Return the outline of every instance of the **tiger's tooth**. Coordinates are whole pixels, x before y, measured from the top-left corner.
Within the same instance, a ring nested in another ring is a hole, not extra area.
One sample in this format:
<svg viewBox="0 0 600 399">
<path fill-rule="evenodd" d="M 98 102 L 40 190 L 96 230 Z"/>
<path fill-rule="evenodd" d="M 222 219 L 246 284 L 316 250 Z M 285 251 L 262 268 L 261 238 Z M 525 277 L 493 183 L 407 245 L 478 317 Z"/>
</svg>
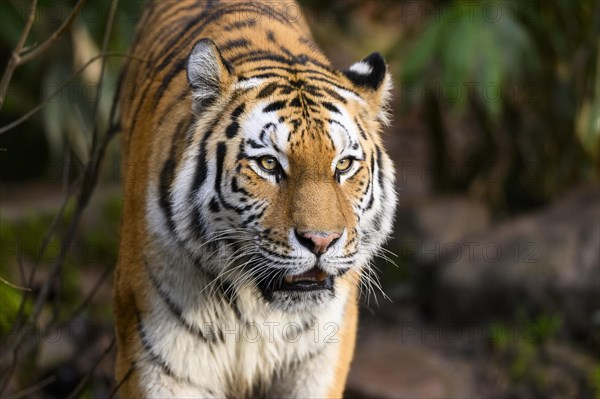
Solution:
<svg viewBox="0 0 600 399">
<path fill-rule="evenodd" d="M 288 275 L 286 276 L 285 277 L 285 282 L 289 284 L 293 283 L 294 279 L 295 276 Z"/>
</svg>

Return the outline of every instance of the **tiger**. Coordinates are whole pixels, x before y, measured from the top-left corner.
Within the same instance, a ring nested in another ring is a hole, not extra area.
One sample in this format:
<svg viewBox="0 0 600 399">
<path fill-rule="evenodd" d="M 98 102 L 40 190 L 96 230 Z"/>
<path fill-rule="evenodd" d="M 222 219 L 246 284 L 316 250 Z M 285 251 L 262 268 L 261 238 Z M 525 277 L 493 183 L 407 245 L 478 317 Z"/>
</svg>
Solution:
<svg viewBox="0 0 600 399">
<path fill-rule="evenodd" d="M 373 272 L 372 261 L 391 233 L 396 203 L 394 164 L 383 146 L 382 129 L 389 124 L 392 79 L 382 55 L 374 53 L 344 69 L 335 69 L 313 40 L 305 17 L 295 2 L 156 0 L 144 5 L 121 77 L 118 120 L 121 137 L 123 200 L 119 249 L 113 293 L 116 336 L 116 388 L 122 398 L 289 397 L 342 397 L 355 347 L 360 293 L 369 274 Z"/>
</svg>

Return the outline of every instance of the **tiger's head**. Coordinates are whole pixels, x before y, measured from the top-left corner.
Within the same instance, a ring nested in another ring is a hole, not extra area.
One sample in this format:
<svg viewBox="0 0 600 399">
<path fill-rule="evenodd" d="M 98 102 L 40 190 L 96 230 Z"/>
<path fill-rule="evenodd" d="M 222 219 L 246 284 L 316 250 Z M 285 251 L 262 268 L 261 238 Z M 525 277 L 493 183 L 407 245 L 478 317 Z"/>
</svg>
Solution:
<svg viewBox="0 0 600 399">
<path fill-rule="evenodd" d="M 377 52 L 341 72 L 302 58 L 292 67 L 262 67 L 257 63 L 234 65 L 225 60 L 212 40 L 204 39 L 195 45 L 187 61 L 187 77 L 193 96 L 192 114 L 196 120 L 189 132 L 181 164 L 176 168 L 170 194 L 170 223 L 179 243 L 206 272 L 230 284 L 250 287 L 271 305 L 287 310 L 324 303 L 332 298 L 341 276 L 359 276 L 391 232 L 396 200 L 393 165 L 383 148 L 379 133 L 382 125 L 387 123 L 387 103 L 391 81 L 384 60 Z"/>
</svg>

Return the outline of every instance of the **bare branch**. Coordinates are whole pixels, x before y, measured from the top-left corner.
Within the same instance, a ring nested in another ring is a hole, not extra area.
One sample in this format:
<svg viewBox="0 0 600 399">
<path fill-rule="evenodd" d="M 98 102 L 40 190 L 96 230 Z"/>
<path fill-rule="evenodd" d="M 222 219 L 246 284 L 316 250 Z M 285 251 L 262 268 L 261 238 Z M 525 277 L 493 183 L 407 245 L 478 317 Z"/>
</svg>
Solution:
<svg viewBox="0 0 600 399">
<path fill-rule="evenodd" d="M 115 386 L 111 392 L 108 399 L 113 399 L 122 385 L 130 378 L 133 373 L 135 369 L 135 363 L 132 363 L 129 368 L 128 370 L 118 383 Z"/>
<path fill-rule="evenodd" d="M 69 321 L 74 319 L 81 315 L 82 312 L 88 307 L 103 284 L 111 274 L 113 270 L 113 265 L 108 265 L 110 266 L 105 267 L 101 275 L 96 281 L 94 285 L 88 294 L 66 320 Z"/>
<path fill-rule="evenodd" d="M 68 399 L 73 399 L 78 397 L 83 389 L 87 384 L 93 373 L 99 364 L 110 352 L 113 348 L 115 344 L 115 337 L 113 337 L 109 345 L 103 352 L 96 360 L 92 366 L 76 387 L 71 393 L 68 397 Z"/>
<path fill-rule="evenodd" d="M 5 398 L 6 399 L 17 399 L 29 397 L 34 393 L 42 389 L 46 386 L 56 381 L 57 377 L 53 375 L 48 377 L 34 385 L 22 391 L 16 393 Z"/>
<path fill-rule="evenodd" d="M 100 54 L 92 58 L 64 82 L 41 103 L 25 114 L 16 120 L 0 128 L 0 135 L 7 132 L 18 126 L 30 118 L 38 112 L 49 102 L 61 92 L 72 80 L 83 72 L 91 64 L 99 59 L 106 57 L 121 57 L 135 59 L 142 61 L 144 60 L 140 57 L 136 57 L 126 53 L 107 53 L 103 54 Z"/>
<path fill-rule="evenodd" d="M 79 0 L 75 6 L 73 10 L 66 20 L 62 23 L 60 27 L 55 31 L 41 44 L 32 49 L 25 54 L 20 54 L 20 60 L 18 65 L 21 65 L 30 61 L 37 57 L 44 52 L 49 48 L 66 32 L 73 22 L 75 18 L 87 0 Z"/>
<path fill-rule="evenodd" d="M 13 74 L 17 66 L 19 66 L 21 60 L 20 55 L 31 30 L 34 21 L 37 8 L 37 0 L 32 0 L 32 2 L 25 26 L 17 43 L 13 51 L 10 59 L 0 82 L 0 111 L 2 108 L 7 90 Z"/>
<path fill-rule="evenodd" d="M 110 37 L 115 17 L 117 6 L 118 8 L 118 0 L 112 0 L 108 18 L 107 23 L 106 29 L 104 35 L 101 53 L 105 53 L 107 51 Z M 100 102 L 100 98 L 98 98 L 94 105 L 93 116 L 93 120 L 94 126 L 92 138 L 92 148 L 94 148 L 97 142 L 98 138 L 98 126 L 97 115 Z M 106 59 L 102 59 L 100 74 L 98 85 L 99 88 L 101 88 L 103 83 L 104 77 L 104 73 L 106 65 Z M 100 96 L 102 92 L 100 90 L 99 95 Z M 109 125 L 112 121 L 108 121 Z"/>
</svg>

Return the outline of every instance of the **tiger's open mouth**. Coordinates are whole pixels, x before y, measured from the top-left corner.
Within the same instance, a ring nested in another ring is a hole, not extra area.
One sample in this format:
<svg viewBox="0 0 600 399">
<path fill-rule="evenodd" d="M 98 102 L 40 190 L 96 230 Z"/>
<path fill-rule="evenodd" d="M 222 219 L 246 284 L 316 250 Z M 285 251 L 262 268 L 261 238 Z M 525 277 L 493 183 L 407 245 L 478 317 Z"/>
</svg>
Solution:
<svg viewBox="0 0 600 399">
<path fill-rule="evenodd" d="M 328 274 L 317 266 L 301 274 L 295 275 L 287 275 L 281 280 L 276 282 L 272 289 L 274 291 L 310 291 L 331 289 L 333 285 L 333 276 Z"/>
</svg>

